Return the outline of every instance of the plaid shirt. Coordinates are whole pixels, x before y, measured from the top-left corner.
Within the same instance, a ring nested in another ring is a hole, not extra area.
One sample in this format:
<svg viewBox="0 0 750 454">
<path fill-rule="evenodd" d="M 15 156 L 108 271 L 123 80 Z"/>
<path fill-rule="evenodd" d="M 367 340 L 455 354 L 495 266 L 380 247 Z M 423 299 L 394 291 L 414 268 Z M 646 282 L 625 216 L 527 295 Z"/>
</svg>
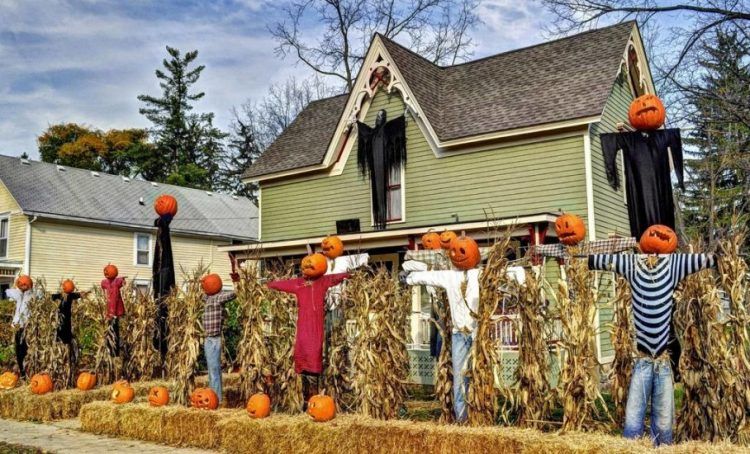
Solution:
<svg viewBox="0 0 750 454">
<path fill-rule="evenodd" d="M 614 253 L 626 251 L 634 249 L 637 245 L 636 239 L 632 237 L 619 237 L 601 240 L 580 243 L 577 254 L 584 255 L 607 253 Z M 547 257 L 561 258 L 565 259 L 569 258 L 568 247 L 562 244 L 558 243 L 557 244 L 539 245 L 533 247 L 531 254 Z"/>
<path fill-rule="evenodd" d="M 203 317 L 203 325 L 205 336 L 210 337 L 220 336 L 222 332 L 223 319 L 224 315 L 224 304 L 229 301 L 235 299 L 236 295 L 234 292 L 221 292 L 211 296 L 204 295 L 205 307 Z"/>
</svg>

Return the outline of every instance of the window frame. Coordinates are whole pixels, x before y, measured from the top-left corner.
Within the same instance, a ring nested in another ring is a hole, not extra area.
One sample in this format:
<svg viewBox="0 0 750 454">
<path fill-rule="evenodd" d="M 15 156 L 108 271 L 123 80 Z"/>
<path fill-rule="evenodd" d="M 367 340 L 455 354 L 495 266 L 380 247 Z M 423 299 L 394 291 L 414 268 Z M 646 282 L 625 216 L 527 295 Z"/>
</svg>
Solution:
<svg viewBox="0 0 750 454">
<path fill-rule="evenodd" d="M 404 223 L 407 221 L 406 212 L 406 204 L 405 193 L 406 189 L 405 178 L 405 165 L 401 165 L 399 174 L 400 176 L 400 183 L 398 189 L 400 190 L 401 212 L 400 218 L 395 220 L 387 219 L 386 222 L 387 225 Z M 390 183 L 390 173 L 389 178 L 388 186 L 386 190 L 386 196 L 388 203 L 387 209 L 390 211 L 390 193 L 393 188 Z M 375 227 L 374 213 L 372 203 L 372 197 L 370 197 L 371 204 L 371 208 L 370 212 L 371 216 L 371 227 Z M 371 194 L 372 188 L 370 184 L 370 192 Z M 390 216 L 388 212 L 386 216 Z"/>
<path fill-rule="evenodd" d="M 139 232 L 134 232 L 134 239 L 133 252 L 134 250 L 133 262 L 134 266 L 141 267 L 152 267 L 153 263 L 153 235 L 149 233 Z M 139 263 L 138 258 L 138 239 L 142 236 L 148 236 L 148 264 Z"/>
<path fill-rule="evenodd" d="M 9 258 L 10 240 L 10 213 L 4 212 L 6 213 L 0 213 L 0 226 L 4 222 L 6 222 L 6 226 L 5 237 L 0 239 L 0 241 L 5 240 L 5 251 L 4 255 L 0 255 L 0 260 L 4 260 Z"/>
</svg>

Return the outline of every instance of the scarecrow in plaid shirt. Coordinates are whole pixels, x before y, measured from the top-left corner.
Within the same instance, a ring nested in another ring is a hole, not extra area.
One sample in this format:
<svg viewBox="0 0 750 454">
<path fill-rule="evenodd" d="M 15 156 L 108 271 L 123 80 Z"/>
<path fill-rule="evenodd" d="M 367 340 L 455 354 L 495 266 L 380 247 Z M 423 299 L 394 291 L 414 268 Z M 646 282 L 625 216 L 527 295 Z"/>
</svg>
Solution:
<svg viewBox="0 0 750 454">
<path fill-rule="evenodd" d="M 203 318 L 203 325 L 205 337 L 204 349 L 207 365 L 209 380 L 209 386 L 217 395 L 219 402 L 222 400 L 222 381 L 221 364 L 222 342 L 222 331 L 224 315 L 224 308 L 226 303 L 236 298 L 236 293 L 233 291 L 220 291 L 216 293 L 209 294 L 205 282 L 207 278 L 222 280 L 218 275 L 209 275 L 204 278 L 202 282 L 205 294 L 203 297 L 205 304 Z M 232 273 L 231 276 L 233 282 L 239 282 L 239 273 Z"/>
</svg>

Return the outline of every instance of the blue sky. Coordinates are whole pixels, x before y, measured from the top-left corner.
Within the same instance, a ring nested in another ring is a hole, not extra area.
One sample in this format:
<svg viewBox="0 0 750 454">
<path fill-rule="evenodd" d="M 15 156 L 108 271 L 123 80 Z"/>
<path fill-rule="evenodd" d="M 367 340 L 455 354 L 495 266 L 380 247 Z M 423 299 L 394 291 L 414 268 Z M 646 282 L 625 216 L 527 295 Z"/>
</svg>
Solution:
<svg viewBox="0 0 750 454">
<path fill-rule="evenodd" d="M 274 55 L 275 43 L 266 28 L 279 16 L 279 1 L 253 0 L 169 1 L 129 1 L 0 0 L 0 154 L 19 155 L 24 151 L 36 158 L 36 138 L 48 125 L 63 122 L 76 122 L 104 129 L 149 126 L 148 122 L 138 113 L 137 95 L 160 93 L 154 72 L 166 55 L 165 45 L 185 50 L 199 49 L 199 63 L 207 65 L 197 87 L 207 94 L 197 105 L 197 111 L 214 111 L 219 127 L 226 128 L 230 120 L 230 109 L 248 100 L 262 98 L 271 83 L 282 82 L 291 75 L 306 76 L 309 71 L 290 60 L 283 60 Z M 542 27 L 548 23 L 539 6 L 530 1 L 488 0 L 481 3 L 479 14 L 484 23 L 471 34 L 475 42 L 474 57 L 480 57 L 544 41 Z M 314 36 L 316 25 L 312 22 L 304 32 Z"/>
</svg>

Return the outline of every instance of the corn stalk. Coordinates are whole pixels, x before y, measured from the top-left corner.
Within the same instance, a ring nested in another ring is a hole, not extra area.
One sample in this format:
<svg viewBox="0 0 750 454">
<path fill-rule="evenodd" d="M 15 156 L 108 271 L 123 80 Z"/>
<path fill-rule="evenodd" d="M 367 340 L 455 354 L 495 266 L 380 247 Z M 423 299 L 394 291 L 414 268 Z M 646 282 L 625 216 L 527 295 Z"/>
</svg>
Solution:
<svg viewBox="0 0 750 454">
<path fill-rule="evenodd" d="M 240 366 L 242 398 L 247 399 L 254 393 L 266 391 L 268 377 L 272 376 L 272 359 L 270 349 L 266 342 L 265 323 L 265 318 L 263 314 L 263 306 L 268 292 L 261 282 L 257 266 L 251 264 L 245 268 L 239 268 L 240 280 L 237 285 L 237 299 L 241 307 L 242 315 L 243 334 L 239 346 L 237 360 Z"/>
<path fill-rule="evenodd" d="M 95 347 L 94 360 L 94 369 L 97 374 L 97 380 L 102 384 L 109 384 L 121 378 L 122 374 L 122 361 L 111 356 L 108 346 L 108 340 L 114 337 L 106 318 L 107 308 L 107 300 L 103 290 L 99 287 L 93 288 L 93 297 L 89 299 L 84 309 L 84 316 L 92 328 L 91 332 L 93 343 Z"/>
<path fill-rule="evenodd" d="M 132 281 L 122 289 L 123 300 L 125 308 L 125 315 L 120 318 L 121 356 L 125 364 L 125 373 L 130 380 L 151 379 L 156 371 L 156 366 L 159 362 L 159 353 L 155 347 L 153 340 L 156 334 L 157 307 L 152 292 L 139 293 Z"/>
<path fill-rule="evenodd" d="M 621 425 L 624 421 L 629 385 L 632 373 L 634 346 L 634 332 L 632 324 L 632 308 L 630 288 L 626 280 L 619 277 L 616 284 L 615 297 L 612 303 L 613 309 L 613 320 L 611 326 L 611 336 L 614 352 L 614 357 L 611 374 L 611 393 L 615 408 L 615 420 Z"/>
<path fill-rule="evenodd" d="M 437 399 L 440 403 L 441 411 L 439 422 L 445 424 L 455 422 L 454 407 L 453 384 L 452 351 L 452 322 L 450 308 L 447 302 L 447 296 L 444 289 L 437 289 L 437 293 L 433 298 L 433 308 L 436 315 L 437 319 L 432 321 L 441 336 L 442 343 L 437 362 L 437 372 L 435 386 L 435 394 Z"/>
</svg>

